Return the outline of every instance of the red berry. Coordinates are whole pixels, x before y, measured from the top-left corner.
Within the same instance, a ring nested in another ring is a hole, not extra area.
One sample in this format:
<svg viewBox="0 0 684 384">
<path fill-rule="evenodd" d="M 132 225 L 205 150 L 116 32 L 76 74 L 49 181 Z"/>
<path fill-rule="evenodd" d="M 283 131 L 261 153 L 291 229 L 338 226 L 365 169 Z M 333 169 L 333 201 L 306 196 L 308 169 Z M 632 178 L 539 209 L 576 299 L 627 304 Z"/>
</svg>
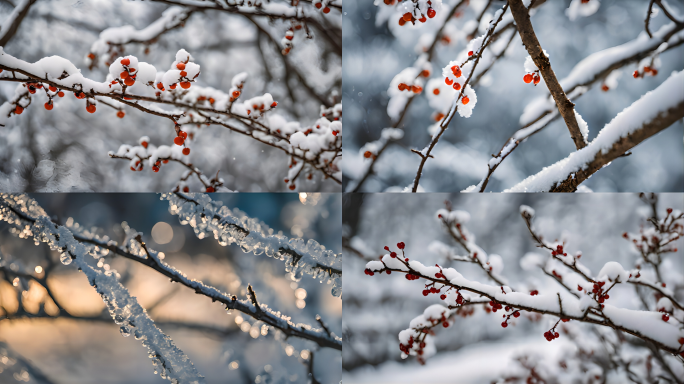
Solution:
<svg viewBox="0 0 684 384">
<path fill-rule="evenodd" d="M 458 91 L 459 90 L 461 89 L 461 84 L 457 82 L 455 82 L 453 86 L 454 90 Z"/>
<path fill-rule="evenodd" d="M 603 92 L 605 92 L 609 91 L 610 88 L 605 84 L 602 84 L 601 88 Z"/>
<path fill-rule="evenodd" d="M 470 100 L 469 99 L 467 96 L 464 96 L 462 99 L 462 103 L 465 105 L 469 103 Z"/>
<path fill-rule="evenodd" d="M 390 255 L 392 258 L 396 258 L 397 257 L 397 253 L 395 252 L 391 252 Z"/>
<path fill-rule="evenodd" d="M 182 146 L 184 142 L 184 139 L 182 137 L 178 136 L 175 138 L 174 139 L 174 143 L 179 146 Z"/>
<path fill-rule="evenodd" d="M 639 77 L 639 73 L 638 70 L 635 70 L 633 74 L 634 79 L 635 78 L 638 78 Z"/>
<path fill-rule="evenodd" d="M 190 154 L 190 148 L 184 148 L 182 151 L 183 155 L 187 155 L 186 156 Z"/>
<path fill-rule="evenodd" d="M 130 64 L 130 59 L 126 58 L 125 58 L 120 61 L 120 62 L 122 65 L 127 66 Z"/>
<path fill-rule="evenodd" d="M 667 313 L 662 315 L 662 320 L 666 322 L 670 321 L 669 320 L 669 316 Z"/>
<path fill-rule="evenodd" d="M 190 82 L 181 82 L 180 84 L 181 88 L 186 89 L 190 88 L 191 84 Z"/>
<path fill-rule="evenodd" d="M 183 188 L 183 192 L 187 193 L 189 192 L 189 188 L 188 186 L 184 186 Z"/>
<path fill-rule="evenodd" d="M 428 19 L 424 16 L 423 16 L 418 20 L 422 23 L 425 23 L 427 20 Z"/>
<path fill-rule="evenodd" d="M 322 3 L 320 2 L 316 3 L 315 2 L 314 6 L 319 9 L 322 7 Z"/>
<path fill-rule="evenodd" d="M 176 64 L 176 68 L 179 70 L 184 70 L 186 66 L 185 63 L 181 63 L 183 62 Z"/>
<path fill-rule="evenodd" d="M 399 242 L 398 244 L 397 242 L 397 247 L 400 249 L 404 249 L 405 247 L 405 243 L 401 242 Z"/>
<path fill-rule="evenodd" d="M 56 94 L 60 97 L 64 97 L 64 92 L 60 91 Z"/>
<path fill-rule="evenodd" d="M 181 71 L 180 74 L 181 77 L 185 77 L 187 76 L 187 72 L 185 71 Z"/>
<path fill-rule="evenodd" d="M 411 13 L 410 12 L 406 12 L 408 13 L 403 14 L 403 20 L 407 22 L 412 20 L 413 17 Z"/>
<path fill-rule="evenodd" d="M 147 141 L 143 141 L 141 144 L 144 148 L 148 148 L 148 144 L 149 145 Z"/>
<path fill-rule="evenodd" d="M 437 88 L 436 87 L 433 91 L 434 96 L 435 95 L 439 95 L 440 94 L 440 90 Z"/>
<path fill-rule="evenodd" d="M 467 54 L 469 55 L 467 56 L 472 56 L 473 55 L 473 51 L 469 51 Z"/>
<path fill-rule="evenodd" d="M 292 190 L 293 190 L 297 187 L 293 184 L 291 184 L 290 186 L 289 184 L 289 189 Z"/>
<path fill-rule="evenodd" d="M 159 82 L 158 84 L 157 82 L 157 88 L 160 90 L 164 90 L 164 88 L 163 83 Z"/>
<path fill-rule="evenodd" d="M 125 79 L 129 77 L 129 73 L 126 71 L 122 71 L 124 72 L 121 72 L 119 77 L 122 79 Z"/>
<path fill-rule="evenodd" d="M 678 340 L 678 341 L 680 344 L 684 344 L 684 337 L 680 337 Z"/>
<path fill-rule="evenodd" d="M 540 81 L 540 77 L 539 75 L 535 75 L 533 78 L 534 83 L 535 85 L 539 83 Z"/>
<path fill-rule="evenodd" d="M 428 17 L 430 18 L 434 18 L 436 14 L 436 12 L 433 8 L 429 8 L 427 12 Z"/>
<path fill-rule="evenodd" d="M 271 106 L 269 107 L 274 108 L 278 105 L 278 103 L 274 101 L 271 105 Z"/>
<path fill-rule="evenodd" d="M 442 324 L 444 328 L 448 328 L 450 324 L 448 322 L 444 321 Z"/>
<path fill-rule="evenodd" d="M 135 82 L 135 79 L 129 77 L 124 80 L 124 84 L 128 86 L 132 86 Z"/>
<path fill-rule="evenodd" d="M 323 10 L 323 13 L 326 14 L 330 12 L 330 8 L 329 7 L 325 7 Z"/>
<path fill-rule="evenodd" d="M 50 91 L 54 92 L 58 89 L 57 88 L 51 85 L 50 84 L 49 89 Z"/>
<path fill-rule="evenodd" d="M 513 313 L 513 315 L 516 319 L 517 318 L 520 316 L 520 312 L 517 311 Z"/>
<path fill-rule="evenodd" d="M 53 104 L 50 102 L 46 102 L 44 105 L 46 110 L 52 110 L 53 108 Z"/>
<path fill-rule="evenodd" d="M 206 192 L 209 193 L 215 192 L 215 189 L 211 186 L 210 186 L 206 188 Z"/>
<path fill-rule="evenodd" d="M 90 113 L 94 113 L 96 110 L 96 106 L 92 104 L 89 104 L 86 108 L 86 110 Z"/>
<path fill-rule="evenodd" d="M 531 83 L 533 79 L 533 78 L 532 74 L 527 73 L 529 74 L 524 75 L 523 79 L 525 83 Z"/>
<path fill-rule="evenodd" d="M 125 116 L 125 112 L 123 111 L 118 111 L 117 113 L 117 117 L 122 118 Z"/>
<path fill-rule="evenodd" d="M 159 172 L 160 167 L 159 169 L 159 167 L 155 165 L 155 166 L 152 167 L 153 171 L 155 172 Z"/>
<path fill-rule="evenodd" d="M 443 300 L 444 300 L 448 297 L 444 294 L 442 294 L 441 296 L 440 294 L 440 299 Z"/>
<path fill-rule="evenodd" d="M 445 78 L 445 82 L 447 85 L 451 85 L 453 84 L 453 80 L 452 80 L 449 78 Z"/>
<path fill-rule="evenodd" d="M 176 88 L 177 86 L 177 84 L 172 84 L 171 86 L 170 84 L 170 89 L 172 89 L 172 90 Z"/>
<path fill-rule="evenodd" d="M 501 325 L 504 329 L 505 328 L 508 326 L 508 323 L 506 322 L 502 322 Z"/>
<path fill-rule="evenodd" d="M 183 140 L 187 139 L 187 132 L 183 131 L 179 131 L 178 136 L 182 137 L 183 139 Z"/>
</svg>

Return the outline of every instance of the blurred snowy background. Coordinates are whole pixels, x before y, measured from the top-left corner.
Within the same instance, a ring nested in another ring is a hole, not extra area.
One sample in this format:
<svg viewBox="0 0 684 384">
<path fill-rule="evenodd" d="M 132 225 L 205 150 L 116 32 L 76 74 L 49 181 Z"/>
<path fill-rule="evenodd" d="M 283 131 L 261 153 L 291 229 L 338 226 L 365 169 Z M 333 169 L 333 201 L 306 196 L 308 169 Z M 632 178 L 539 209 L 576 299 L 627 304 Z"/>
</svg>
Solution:
<svg viewBox="0 0 684 384">
<path fill-rule="evenodd" d="M 187 49 L 202 68 L 196 84 L 228 92 L 233 76 L 246 71 L 249 76 L 243 92 L 243 100 L 269 92 L 279 104 L 276 112 L 290 121 L 299 121 L 304 126 L 311 124 L 320 116 L 320 107 L 324 102 L 332 106 L 331 97 L 338 95 L 341 84 L 341 48 L 330 43 L 340 31 L 340 10 L 334 7 L 326 16 L 309 2 L 301 4 L 320 24 L 310 27 L 314 39 L 307 39 L 303 29 L 295 34 L 290 55 L 282 56 L 282 40 L 291 25 L 291 21 L 212 10 L 194 11 L 181 27 L 168 31 L 149 44 L 133 43 L 124 46 L 124 55 L 133 55 L 163 71 L 169 67 L 179 49 Z M 95 114 L 86 113 L 84 102 L 67 93 L 64 98 L 56 99 L 54 111 L 43 109 L 44 95 L 36 95 L 34 104 L 24 114 L 11 118 L 8 126 L 0 128 L 0 185 L 4 191 L 20 192 L 123 191 L 139 192 L 172 190 L 186 168 L 173 162 L 155 174 L 148 166 L 141 172 L 131 172 L 128 160 L 109 159 L 108 151 L 117 151 L 122 144 L 137 145 L 141 136 L 148 136 L 155 145 L 172 145 L 175 132 L 169 120 L 126 107 L 126 117 L 118 119 L 116 110 L 100 104 Z M 101 32 L 109 28 L 129 25 L 139 30 L 155 22 L 172 6 L 163 2 L 141 2 L 122 0 L 56 0 L 35 2 L 14 36 L 3 48 L 6 53 L 32 63 L 45 57 L 56 55 L 70 60 L 87 78 L 104 82 L 108 69 L 102 61 L 90 70 L 88 55 Z M 284 152 L 222 127 L 215 125 L 201 128 L 188 160 L 211 178 L 219 170 L 227 188 L 240 191 L 288 191 L 284 178 L 288 169 L 288 158 Z M 301 180 L 299 191 L 338 191 L 339 184 L 323 178 L 320 172 L 311 180 Z M 16 83 L 0 82 L 0 104 L 14 95 Z M 0 2 L 0 21 L 10 16 L 15 2 Z M 191 178 L 189 186 L 196 192 L 202 185 Z M 290 9 L 290 1 L 271 1 L 286 8 Z"/>
<path fill-rule="evenodd" d="M 434 25 L 417 23 L 417 27 L 400 27 L 396 21 L 401 13 L 400 7 L 390 16 L 383 1 L 352 1 L 345 1 L 343 20 L 343 101 L 345 105 L 344 172 L 347 179 L 358 179 L 365 158 L 358 151 L 365 143 L 378 139 L 382 129 L 393 125 L 387 114 L 387 89 L 393 77 L 403 69 L 412 65 L 417 57 L 415 48 L 424 33 L 434 33 Z M 436 147 L 435 158 L 428 161 L 420 183 L 426 191 L 439 192 L 459 191 L 477 183 L 487 174 L 487 162 L 519 127 L 518 121 L 526 104 L 547 92 L 544 82 L 537 87 L 523 83 L 523 63 L 528 54 L 517 36 L 503 58 L 496 63 L 476 88 L 478 101 L 472 116 L 467 119 L 456 117 Z M 531 19 L 541 44 L 549 54 L 553 68 L 559 80 L 565 77 L 578 62 L 592 53 L 633 40 L 644 32 L 644 23 L 649 1 L 601 0 L 597 13 L 571 21 L 565 13 L 571 0 L 545 1 Z M 681 121 L 636 147 L 632 155 L 616 161 L 582 184 L 596 192 L 627 191 L 684 191 L 684 126 Z M 632 79 L 635 63 L 624 67 L 616 89 L 604 93 L 597 84 L 576 102 L 576 109 L 588 124 L 590 141 L 619 112 L 669 77 L 670 73 L 684 69 L 684 48 L 680 46 L 661 54 L 662 66 L 658 76 Z M 415 177 L 421 159 L 408 149 L 422 148 L 431 140 L 426 128 L 433 123 L 433 109 L 429 107 L 424 92 L 412 104 L 400 128 L 404 129 L 404 138 L 390 145 L 375 165 L 375 173 L 364 184 L 360 191 L 375 192 L 409 185 Z M 501 191 L 565 157 L 575 149 L 564 122 L 559 118 L 548 127 L 525 142 L 503 162 L 490 181 L 487 191 Z M 437 43 L 431 78 L 441 75 L 441 69 L 466 46 L 462 41 L 448 45 Z M 487 0 L 470 0 L 470 6 L 456 22 L 459 29 L 487 4 Z M 660 11 L 651 20 L 652 32 L 670 21 Z M 684 15 L 684 2 L 668 1 L 669 6 Z M 439 13 L 448 11 L 457 1 L 445 0 Z M 493 1 L 490 14 L 501 7 L 505 2 Z"/>
<path fill-rule="evenodd" d="M 568 254 L 583 251 L 582 262 L 595 273 L 608 261 L 616 261 L 629 269 L 640 256 L 622 236 L 623 232 L 638 233 L 652 209 L 635 194 L 527 195 L 520 194 L 502 195 L 437 194 L 408 196 L 403 194 L 347 194 L 344 199 L 344 243 L 343 382 L 348 383 L 489 383 L 515 371 L 517 357 L 528 354 L 545 357 L 539 373 L 552 372 L 551 382 L 568 383 L 575 382 L 569 374 L 559 370 L 558 361 L 578 349 L 566 334 L 550 343 L 542 336 L 558 319 L 544 316 L 533 322 L 524 314 L 513 327 L 501 328 L 501 316 L 486 313 L 478 304 L 473 315 L 465 318 L 458 317 L 448 329 L 437 328 L 435 338 L 437 353 L 422 366 L 412 357 L 401 360 L 397 334 L 427 307 L 442 302 L 436 295 L 422 296 L 423 282 L 406 280 L 402 274 L 366 276 L 364 270 L 367 261 L 348 248 L 346 244 L 364 244 L 371 258 L 384 254 L 383 247 L 388 244 L 394 251 L 396 242 L 406 242 L 406 256 L 425 264 L 452 267 L 471 280 L 492 283 L 484 272 L 472 264 L 449 261 L 429 251 L 428 246 L 436 240 L 459 249 L 435 214 L 446 200 L 452 201 L 454 210 L 468 211 L 472 217 L 466 226 L 480 247 L 490 255 L 499 254 L 504 262 L 503 274 L 515 288 L 533 287 L 541 292 L 562 289 L 554 280 L 539 271 L 523 270 L 520 261 L 528 252 L 543 253 L 535 245 L 520 214 L 520 204 L 530 205 L 536 212 L 535 226 L 548 240 L 565 239 Z M 684 293 L 683 279 L 684 256 L 681 239 L 676 242 L 680 252 L 667 254 L 668 270 L 679 276 L 668 284 L 680 299 Z M 682 194 L 659 194 L 658 210 L 660 217 L 665 217 L 665 208 L 684 209 Z M 610 296 L 628 308 L 639 308 L 641 304 L 630 286 L 618 291 L 616 286 Z M 570 321 L 570 326 L 576 326 L 586 345 L 591 345 L 591 326 Z M 614 376 L 606 382 L 626 382 L 625 376 Z M 597 354 L 597 359 L 604 369 L 611 364 Z M 684 373 L 681 363 L 674 361 L 676 372 Z"/>
<path fill-rule="evenodd" d="M 44 277 L 50 260 L 56 265 L 49 273 L 47 283 L 55 297 L 76 319 L 57 317 L 31 318 L 42 307 L 49 313 L 55 309 L 36 283 L 15 286 L 7 273 L 0 271 L 0 383 L 168 383 L 155 374 L 145 348 L 132 337 L 124 338 L 106 310 L 101 299 L 82 273 L 59 262 L 59 256 L 50 252 L 44 243 L 38 247 L 9 233 L 4 222 L 0 227 L 0 251 L 31 268 L 41 268 L 37 276 Z M 123 220 L 143 234 L 144 241 L 152 248 L 165 253 L 167 262 L 189 276 L 228 292 L 245 297 L 248 283 L 253 286 L 261 302 L 292 317 L 293 321 L 319 326 L 314 317 L 319 313 L 333 333 L 341 334 L 341 298 L 331 296 L 330 285 L 322 285 L 308 275 L 295 283 L 285 271 L 284 262 L 265 256 L 243 253 L 238 246 L 221 247 L 213 238 L 198 239 L 188 225 L 180 226 L 177 217 L 168 213 L 169 203 L 152 194 L 32 194 L 48 213 L 65 222 L 70 217 L 84 226 L 100 228 L 98 232 L 119 240 L 123 235 L 120 224 Z M 293 337 L 282 342 L 274 340 L 272 331 L 262 336 L 260 323 L 237 312 L 227 314 L 223 306 L 182 286 L 170 283 L 167 278 L 143 265 L 120 257 L 107 257 L 105 262 L 122 275 L 120 280 L 139 301 L 159 327 L 186 353 L 209 383 L 307 383 L 308 351 L 315 351 L 314 374 L 321 383 L 338 383 L 341 375 L 341 356 L 339 351 L 328 348 L 316 349 L 314 343 Z M 314 239 L 335 252 L 340 253 L 341 196 L 331 194 L 310 194 L 306 205 L 300 200 L 305 198 L 296 194 L 215 194 L 213 198 L 263 221 L 272 228 L 294 238 Z M 46 380 L 38 380 L 41 371 Z"/>
</svg>

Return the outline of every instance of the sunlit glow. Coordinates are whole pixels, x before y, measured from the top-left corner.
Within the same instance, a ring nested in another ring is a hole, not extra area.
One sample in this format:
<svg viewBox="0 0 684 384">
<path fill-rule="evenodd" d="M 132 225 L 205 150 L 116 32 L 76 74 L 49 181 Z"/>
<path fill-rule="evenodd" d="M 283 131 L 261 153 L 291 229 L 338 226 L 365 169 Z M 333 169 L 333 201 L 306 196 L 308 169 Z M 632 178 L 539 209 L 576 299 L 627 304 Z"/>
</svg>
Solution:
<svg viewBox="0 0 684 384">
<path fill-rule="evenodd" d="M 264 324 L 263 326 L 262 324 L 261 330 L 260 332 L 262 336 L 266 336 L 268 333 L 268 326 Z"/>
<path fill-rule="evenodd" d="M 259 337 L 260 333 L 260 331 L 258 327 L 251 327 L 250 331 L 249 332 L 250 336 L 255 339 Z"/>
<path fill-rule="evenodd" d="M 291 356 L 294 352 L 294 347 L 291 345 L 287 345 L 285 348 L 285 352 L 287 356 Z"/>
<path fill-rule="evenodd" d="M 18 277 L 16 277 L 13 281 L 13 286 L 15 286 L 15 287 L 19 285 L 19 281 L 20 281 Z"/>
<path fill-rule="evenodd" d="M 306 203 L 307 195 L 308 194 L 304 192 L 300 192 L 302 193 L 299 193 L 299 199 L 301 203 Z"/>
<path fill-rule="evenodd" d="M 168 223 L 164 222 L 157 222 L 153 227 L 151 233 L 154 241 L 158 244 L 168 244 L 173 238 L 173 229 Z"/>
<path fill-rule="evenodd" d="M 233 361 L 229 364 L 229 368 L 230 370 L 234 370 L 238 368 L 239 368 L 239 362 L 237 361 Z"/>
<path fill-rule="evenodd" d="M 309 360 L 308 359 L 310 355 L 310 352 L 307 350 L 302 350 L 300 354 L 300 357 L 305 360 Z"/>
<path fill-rule="evenodd" d="M 235 323 L 238 325 L 242 324 L 244 320 L 242 317 L 242 316 L 239 315 L 235 317 Z"/>
<path fill-rule="evenodd" d="M 35 268 L 35 272 L 39 274 L 42 273 L 43 269 L 42 266 L 36 266 Z"/>
<path fill-rule="evenodd" d="M 307 297 L 307 293 L 305 289 L 303 288 L 297 288 L 295 292 L 295 297 L 298 299 L 304 299 Z"/>
<path fill-rule="evenodd" d="M 241 331 L 245 332 L 249 332 L 251 328 L 251 325 L 247 322 L 243 322 L 240 326 Z"/>
<path fill-rule="evenodd" d="M 303 300 L 299 299 L 295 301 L 297 302 L 295 303 L 297 308 L 302 309 L 306 306 L 306 302 Z"/>
</svg>

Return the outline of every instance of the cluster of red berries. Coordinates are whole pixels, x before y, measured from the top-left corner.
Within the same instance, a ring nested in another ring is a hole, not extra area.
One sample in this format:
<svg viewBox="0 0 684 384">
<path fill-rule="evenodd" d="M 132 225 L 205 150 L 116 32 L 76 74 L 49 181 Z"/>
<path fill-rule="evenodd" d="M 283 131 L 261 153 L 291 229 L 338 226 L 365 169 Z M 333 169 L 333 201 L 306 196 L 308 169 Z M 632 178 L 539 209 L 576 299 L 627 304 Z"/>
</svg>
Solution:
<svg viewBox="0 0 684 384">
<path fill-rule="evenodd" d="M 645 66 L 642 73 L 639 72 L 639 70 L 635 70 L 632 77 L 636 78 L 643 77 L 648 73 L 652 76 L 657 76 L 658 72 L 658 70 L 649 66 Z"/>
<path fill-rule="evenodd" d="M 492 300 L 492 301 L 489 302 L 489 304 L 492 308 L 492 312 L 497 312 L 497 310 L 503 309 L 503 308 L 502 304 L 499 303 Z"/>
<path fill-rule="evenodd" d="M 402 352 L 408 355 L 410 350 L 413 348 L 414 339 L 412 335 L 409 339 L 408 343 L 406 345 L 401 343 L 399 347 Z M 424 348 L 425 344 L 426 343 L 422 342 L 420 344 L 421 349 Z"/>
<path fill-rule="evenodd" d="M 406 91 L 404 90 L 418 94 L 422 92 L 423 88 L 421 86 L 415 85 L 409 85 L 404 83 L 400 83 L 397 88 L 401 91 Z"/>
<path fill-rule="evenodd" d="M 537 290 L 532 290 L 530 293 L 531 296 L 534 296 L 539 294 L 539 291 Z"/>
<path fill-rule="evenodd" d="M 428 294 L 432 293 L 437 294 L 435 293 L 440 293 L 441 289 L 438 289 L 433 286 L 428 289 L 423 290 L 422 292 L 423 296 L 428 296 Z"/>
<path fill-rule="evenodd" d="M 130 63 L 130 59 L 124 57 L 120 62 L 124 67 L 124 71 L 120 73 L 119 77 L 123 82 L 126 86 L 130 86 L 134 85 L 136 77 L 137 77 L 135 68 L 129 67 Z M 116 79 L 113 83 L 117 83 Z"/>
<path fill-rule="evenodd" d="M 374 274 L 374 273 L 371 269 L 367 268 L 364 271 L 365 274 L 369 276 L 373 276 Z"/>
<path fill-rule="evenodd" d="M 555 251 L 552 251 L 552 256 L 562 255 L 563 256 L 567 256 L 567 253 L 564 253 L 564 249 L 562 245 L 558 245 Z"/>
<path fill-rule="evenodd" d="M 321 2 L 317 2 L 313 5 L 318 9 L 324 8 L 322 10 L 322 11 L 324 14 L 328 14 L 330 12 L 330 8 L 327 6 L 323 7 L 323 3 Z M 300 27 L 301 29 L 301 26 Z"/>
<path fill-rule="evenodd" d="M 177 64 L 176 63 L 176 67 L 180 72 L 181 80 L 177 85 L 176 83 L 172 84 L 168 87 L 172 90 L 176 89 L 178 84 L 179 84 L 183 89 L 187 89 L 191 87 L 191 83 L 187 77 L 188 74 L 185 70 L 186 64 L 182 62 Z M 166 90 L 163 83 L 159 82 L 156 86 L 161 92 Z M 123 61 L 129 59 L 124 59 L 120 62 L 125 65 Z M 159 96 L 159 93 L 156 94 Z"/>
<path fill-rule="evenodd" d="M 539 74 L 538 69 L 534 74 L 528 73 L 523 77 L 524 82 L 529 84 L 529 83 L 533 82 L 535 86 L 540 82 L 541 78 Z"/>
<path fill-rule="evenodd" d="M 405 278 L 410 281 L 414 280 L 418 280 L 420 277 L 417 275 L 415 275 L 410 273 L 405 275 Z"/>
<path fill-rule="evenodd" d="M 606 291 L 605 293 L 603 287 L 605 286 L 605 282 L 601 281 L 600 281 L 593 284 L 592 293 L 594 293 L 596 296 L 597 301 L 601 304 L 606 300 L 610 298 Z"/>
<path fill-rule="evenodd" d="M 553 330 L 546 331 L 544 334 L 544 336 L 549 342 L 557 338 L 559 338 L 559 333 L 554 331 Z"/>
</svg>

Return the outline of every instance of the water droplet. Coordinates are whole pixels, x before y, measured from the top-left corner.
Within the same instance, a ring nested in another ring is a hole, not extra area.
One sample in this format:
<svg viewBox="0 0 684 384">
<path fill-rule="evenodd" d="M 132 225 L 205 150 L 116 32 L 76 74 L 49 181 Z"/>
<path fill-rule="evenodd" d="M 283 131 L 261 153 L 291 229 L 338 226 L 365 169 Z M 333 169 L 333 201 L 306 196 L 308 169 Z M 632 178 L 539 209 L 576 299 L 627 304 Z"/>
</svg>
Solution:
<svg viewBox="0 0 684 384">
<path fill-rule="evenodd" d="M 66 253 L 62 253 L 60 256 L 60 260 L 64 265 L 68 265 L 72 262 L 72 258 Z"/>
</svg>

